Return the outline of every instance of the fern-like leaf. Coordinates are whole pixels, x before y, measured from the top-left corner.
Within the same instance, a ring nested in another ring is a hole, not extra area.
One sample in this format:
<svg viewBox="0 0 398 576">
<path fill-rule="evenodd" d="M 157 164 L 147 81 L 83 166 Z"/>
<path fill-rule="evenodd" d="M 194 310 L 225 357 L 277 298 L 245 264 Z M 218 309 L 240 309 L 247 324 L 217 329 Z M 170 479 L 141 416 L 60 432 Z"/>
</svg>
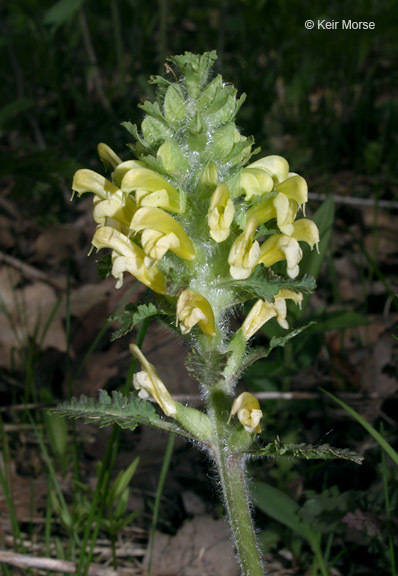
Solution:
<svg viewBox="0 0 398 576">
<path fill-rule="evenodd" d="M 115 390 L 110 396 L 106 391 L 100 390 L 98 399 L 82 396 L 79 398 L 74 398 L 69 402 L 65 402 L 53 410 L 57 414 L 75 419 L 81 419 L 86 423 L 94 423 L 101 427 L 105 427 L 111 425 L 116 424 L 125 429 L 133 430 L 139 425 L 147 425 L 152 426 L 164 431 L 174 432 L 186 438 L 192 439 L 189 433 L 179 428 L 177 424 L 166 420 L 160 417 L 155 408 L 150 402 L 139 399 L 133 392 L 128 397 Z"/>
<path fill-rule="evenodd" d="M 112 333 L 111 338 L 111 342 L 127 334 L 132 331 L 135 325 L 144 320 L 162 313 L 154 304 L 150 303 L 148 304 L 128 304 L 123 311 L 110 317 L 110 320 L 117 320 L 121 326 L 119 329 Z"/>
<path fill-rule="evenodd" d="M 284 444 L 277 438 L 273 442 L 268 444 L 263 448 L 254 451 L 250 451 L 249 454 L 255 457 L 276 457 L 278 456 L 305 459 L 305 460 L 316 459 L 328 460 L 331 459 L 339 459 L 348 460 L 358 464 L 362 463 L 363 458 L 355 452 L 348 449 L 339 449 L 326 444 L 315 446 L 308 444 Z"/>
</svg>

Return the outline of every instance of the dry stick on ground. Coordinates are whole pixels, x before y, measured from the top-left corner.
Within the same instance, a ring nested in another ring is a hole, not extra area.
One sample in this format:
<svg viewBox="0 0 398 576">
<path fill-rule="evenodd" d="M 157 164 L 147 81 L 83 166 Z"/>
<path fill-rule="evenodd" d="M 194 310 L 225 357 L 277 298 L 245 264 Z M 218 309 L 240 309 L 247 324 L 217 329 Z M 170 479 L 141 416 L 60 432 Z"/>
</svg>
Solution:
<svg viewBox="0 0 398 576">
<path fill-rule="evenodd" d="M 43 557 L 36 557 L 0 550 L 0 564 L 3 563 L 20 568 L 33 568 L 39 570 L 44 570 L 60 572 L 67 574 L 76 574 L 76 566 L 75 562 L 54 559 Z M 87 576 L 134 576 L 138 574 L 137 570 L 135 569 L 122 568 L 116 571 L 110 568 L 101 566 L 96 564 L 91 564 L 87 572 Z"/>
<path fill-rule="evenodd" d="M 36 557 L 10 552 L 0 550 L 0 563 L 6 563 L 6 564 L 21 568 L 31 568 L 62 572 L 68 574 L 75 574 L 76 568 L 76 564 L 73 562 L 42 557 L 36 558 Z M 121 576 L 121 574 L 112 569 L 92 564 L 88 571 L 88 576 Z"/>
<path fill-rule="evenodd" d="M 4 263 L 18 270 L 23 273 L 25 277 L 29 278 L 33 280 L 39 280 L 51 285 L 55 288 L 65 291 L 67 284 L 66 279 L 63 280 L 55 278 L 49 274 L 47 274 L 36 268 L 30 265 L 25 263 L 18 259 L 12 256 L 0 251 L 0 263 Z"/>
<path fill-rule="evenodd" d="M 336 195 L 332 194 L 335 203 L 367 207 L 372 206 L 379 208 L 391 209 L 398 208 L 398 202 L 394 201 L 384 200 L 376 200 L 373 198 L 360 198 L 356 197 Z M 309 193 L 308 195 L 311 200 L 323 202 L 330 196 L 328 195 L 316 193 Z"/>
</svg>

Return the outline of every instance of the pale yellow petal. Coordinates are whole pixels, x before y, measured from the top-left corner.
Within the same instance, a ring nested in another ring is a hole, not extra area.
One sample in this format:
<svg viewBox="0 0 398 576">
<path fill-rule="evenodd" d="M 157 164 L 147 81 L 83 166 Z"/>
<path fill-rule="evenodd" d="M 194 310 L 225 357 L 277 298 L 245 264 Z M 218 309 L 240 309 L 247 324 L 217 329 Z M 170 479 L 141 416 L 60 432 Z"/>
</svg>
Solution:
<svg viewBox="0 0 398 576">
<path fill-rule="evenodd" d="M 115 168 L 119 164 L 123 162 L 118 155 L 105 143 L 99 143 L 97 147 L 97 151 L 100 158 L 106 168 Z"/>
<path fill-rule="evenodd" d="M 180 323 L 180 329 L 183 334 L 189 333 L 193 327 L 197 324 L 204 333 L 210 336 L 215 336 L 216 332 L 214 314 L 210 304 L 207 299 L 197 292 L 190 289 L 185 289 L 180 295 L 177 304 L 177 318 Z"/>
<path fill-rule="evenodd" d="M 282 182 L 288 178 L 289 170 L 289 165 L 287 161 L 283 157 L 275 155 L 271 155 L 260 159 L 250 164 L 248 168 L 259 168 L 266 171 L 270 174 L 273 179 L 275 186 Z"/>
<path fill-rule="evenodd" d="M 169 249 L 182 259 L 189 260 L 194 260 L 196 253 L 195 248 L 192 242 L 182 227 L 170 214 L 159 208 L 144 207 L 137 210 L 131 222 L 130 228 L 135 232 L 146 231 L 144 243 L 150 242 L 152 247 L 151 251 L 157 242 L 161 241 L 163 248 L 169 243 Z M 153 257 L 153 255 L 143 246 L 146 253 Z M 152 236 L 154 244 L 152 245 L 151 235 L 149 231 L 155 232 Z M 161 238 L 167 236 L 168 240 L 162 241 Z"/>
<path fill-rule="evenodd" d="M 173 399 L 162 381 L 159 377 L 154 367 L 145 357 L 139 348 L 134 344 L 130 344 L 130 352 L 138 359 L 141 364 L 143 371 L 136 373 L 133 378 L 133 384 L 136 389 L 145 391 L 145 395 L 150 395 L 157 403 L 168 417 L 175 417 L 176 413 L 176 403 Z"/>
<path fill-rule="evenodd" d="M 90 192 L 103 199 L 107 198 L 112 194 L 118 191 L 117 187 L 103 176 L 89 169 L 80 169 L 75 173 L 72 184 L 72 189 L 80 195 L 84 193 Z"/>
</svg>

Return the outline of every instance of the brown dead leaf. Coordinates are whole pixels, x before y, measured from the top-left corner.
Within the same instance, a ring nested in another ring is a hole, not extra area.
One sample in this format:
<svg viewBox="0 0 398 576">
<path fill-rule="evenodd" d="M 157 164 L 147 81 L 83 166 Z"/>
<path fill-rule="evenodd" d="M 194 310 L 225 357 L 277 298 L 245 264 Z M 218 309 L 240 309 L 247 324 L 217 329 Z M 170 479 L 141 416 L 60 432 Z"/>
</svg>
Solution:
<svg viewBox="0 0 398 576">
<path fill-rule="evenodd" d="M 149 361 L 153 363 L 162 379 L 171 393 L 188 395 L 193 394 L 198 394 L 199 389 L 199 385 L 197 381 L 189 375 L 185 367 L 186 350 L 184 348 L 180 339 L 163 326 L 156 324 L 151 324 L 146 337 L 143 349 L 144 354 L 148 356 Z"/>
<path fill-rule="evenodd" d="M 45 506 L 45 501 L 48 488 L 48 480 L 44 475 L 37 478 L 20 476 L 16 471 L 16 467 L 14 462 L 10 461 L 5 469 L 4 463 L 1 463 L 5 473 L 5 477 L 10 493 L 11 499 L 18 522 L 31 522 L 37 516 L 42 516 L 42 513 L 38 511 Z M 11 525 L 8 506 L 4 493 L 0 490 L 0 522 L 7 531 L 11 531 Z"/>
<path fill-rule="evenodd" d="M 239 576 L 240 572 L 238 565 L 234 557 L 232 546 L 226 524 L 223 520 L 215 520 L 206 514 L 185 522 L 182 527 L 174 537 L 157 532 L 155 538 L 154 552 L 152 559 L 152 576 L 168 576 L 173 575 L 196 576 Z M 144 561 L 144 569 L 148 566 L 149 548 Z"/>
<path fill-rule="evenodd" d="M 81 249 L 81 245 L 83 236 L 82 231 L 79 227 L 69 224 L 57 224 L 57 225 L 46 229 L 39 235 L 34 244 L 33 248 L 34 252 L 32 258 L 32 262 L 54 266 L 58 266 L 68 258 L 73 258 Z"/>
<path fill-rule="evenodd" d="M 40 281 L 18 288 L 17 283 L 18 274 L 13 269 L 3 268 L 0 272 L 1 298 L 0 331 L 0 366 L 9 367 L 13 350 L 20 350 L 29 346 L 33 340 L 36 345 L 41 344 L 42 349 L 51 347 L 63 352 L 66 350 L 65 330 L 59 313 L 58 298 L 54 289 Z M 14 360 L 18 366 L 17 356 Z"/>
<path fill-rule="evenodd" d="M 90 360 L 86 365 L 84 370 L 75 387 L 76 393 L 77 395 L 84 394 L 90 396 L 96 396 L 99 389 L 103 389 L 109 380 L 117 375 L 119 371 L 118 358 L 118 347 L 114 345 L 107 350 L 102 352 L 95 352 L 90 356 Z"/>
</svg>

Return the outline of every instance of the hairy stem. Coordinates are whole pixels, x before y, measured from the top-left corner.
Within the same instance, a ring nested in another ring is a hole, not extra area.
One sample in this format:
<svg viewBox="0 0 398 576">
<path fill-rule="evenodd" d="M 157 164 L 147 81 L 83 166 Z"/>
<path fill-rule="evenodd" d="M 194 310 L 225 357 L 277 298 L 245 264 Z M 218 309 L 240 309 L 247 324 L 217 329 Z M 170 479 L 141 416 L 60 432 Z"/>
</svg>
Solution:
<svg viewBox="0 0 398 576">
<path fill-rule="evenodd" d="M 251 513 L 246 480 L 244 456 L 233 452 L 228 445 L 228 439 L 226 434 L 228 413 L 228 396 L 223 392 L 216 389 L 211 392 L 209 402 L 209 415 L 213 424 L 213 446 L 215 463 L 217 467 L 232 536 L 234 541 L 243 576 L 264 576 L 263 567 L 259 550 L 257 544 Z"/>
</svg>

